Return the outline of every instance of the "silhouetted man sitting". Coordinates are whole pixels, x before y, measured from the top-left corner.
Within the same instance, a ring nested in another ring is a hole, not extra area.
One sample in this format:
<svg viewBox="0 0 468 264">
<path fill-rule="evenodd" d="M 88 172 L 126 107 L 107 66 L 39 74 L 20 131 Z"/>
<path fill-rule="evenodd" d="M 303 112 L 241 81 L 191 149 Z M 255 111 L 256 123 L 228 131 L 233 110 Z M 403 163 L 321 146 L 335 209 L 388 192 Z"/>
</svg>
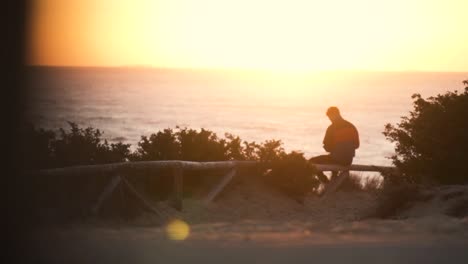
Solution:
<svg viewBox="0 0 468 264">
<path fill-rule="evenodd" d="M 343 119 L 338 108 L 333 106 L 328 108 L 326 114 L 332 123 L 327 129 L 323 142 L 323 147 L 330 154 L 313 157 L 308 161 L 315 164 L 334 164 L 346 166 L 351 165 L 355 154 L 355 150 L 360 146 L 358 131 L 352 123 Z M 325 182 L 328 180 L 324 174 L 320 172 L 319 179 Z"/>
</svg>

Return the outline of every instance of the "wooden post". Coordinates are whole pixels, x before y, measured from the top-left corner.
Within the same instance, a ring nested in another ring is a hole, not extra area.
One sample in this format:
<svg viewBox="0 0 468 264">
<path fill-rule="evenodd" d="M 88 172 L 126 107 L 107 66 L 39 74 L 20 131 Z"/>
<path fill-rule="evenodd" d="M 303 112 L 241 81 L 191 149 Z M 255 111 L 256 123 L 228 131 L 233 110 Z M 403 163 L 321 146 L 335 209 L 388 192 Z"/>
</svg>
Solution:
<svg viewBox="0 0 468 264">
<path fill-rule="evenodd" d="M 183 171 L 181 166 L 178 166 L 174 168 L 173 176 L 174 180 L 174 184 L 173 197 L 172 206 L 176 209 L 180 211 L 182 211 L 183 205 L 182 198 L 183 200 Z"/>
<path fill-rule="evenodd" d="M 103 202 L 110 196 L 117 186 L 121 181 L 121 179 L 120 175 L 115 175 L 110 182 L 105 188 L 101 195 L 99 197 L 96 203 L 93 207 L 92 209 L 92 213 L 96 215 L 99 211 L 101 207 Z"/>
</svg>

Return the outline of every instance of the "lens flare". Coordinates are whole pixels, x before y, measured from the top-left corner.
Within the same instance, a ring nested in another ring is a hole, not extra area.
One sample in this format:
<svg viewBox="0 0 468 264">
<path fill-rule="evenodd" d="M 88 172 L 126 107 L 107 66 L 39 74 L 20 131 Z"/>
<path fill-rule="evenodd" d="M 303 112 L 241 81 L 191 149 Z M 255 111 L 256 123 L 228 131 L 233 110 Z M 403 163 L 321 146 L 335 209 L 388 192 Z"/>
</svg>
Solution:
<svg viewBox="0 0 468 264">
<path fill-rule="evenodd" d="M 189 236 L 190 232 L 190 228 L 188 224 L 181 220 L 178 219 L 170 221 L 166 227 L 166 233 L 169 239 L 179 241 L 184 240 Z"/>
</svg>

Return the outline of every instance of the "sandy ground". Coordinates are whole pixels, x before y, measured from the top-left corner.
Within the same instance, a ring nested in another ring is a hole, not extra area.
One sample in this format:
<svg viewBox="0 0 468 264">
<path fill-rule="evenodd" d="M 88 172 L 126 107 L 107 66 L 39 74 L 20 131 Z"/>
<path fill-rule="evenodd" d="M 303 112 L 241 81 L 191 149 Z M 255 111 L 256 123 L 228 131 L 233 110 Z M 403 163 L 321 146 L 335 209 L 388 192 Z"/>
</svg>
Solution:
<svg viewBox="0 0 468 264">
<path fill-rule="evenodd" d="M 361 192 L 338 192 L 323 202 L 313 195 L 309 197 L 301 204 L 255 181 L 245 182 L 235 182 L 213 204 L 205 205 L 196 200 L 185 200 L 183 212 L 176 212 L 162 203 L 158 206 L 172 216 L 184 221 L 189 229 L 188 236 L 182 240 L 171 239 L 167 224 L 155 225 L 159 220 L 153 215 L 147 214 L 129 222 L 75 224 L 67 226 L 42 228 L 36 231 L 32 244 L 37 250 L 36 257 L 49 263 L 272 263 L 309 263 L 317 261 L 331 263 L 468 263 L 468 218 L 458 218 L 446 216 L 444 207 L 451 202 L 440 197 L 463 197 L 468 195 L 468 187 L 461 186 L 435 190 L 436 195 L 429 201 L 414 204 L 411 208 L 401 213 L 401 219 L 385 220 L 362 218 L 376 207 L 376 194 Z"/>
</svg>

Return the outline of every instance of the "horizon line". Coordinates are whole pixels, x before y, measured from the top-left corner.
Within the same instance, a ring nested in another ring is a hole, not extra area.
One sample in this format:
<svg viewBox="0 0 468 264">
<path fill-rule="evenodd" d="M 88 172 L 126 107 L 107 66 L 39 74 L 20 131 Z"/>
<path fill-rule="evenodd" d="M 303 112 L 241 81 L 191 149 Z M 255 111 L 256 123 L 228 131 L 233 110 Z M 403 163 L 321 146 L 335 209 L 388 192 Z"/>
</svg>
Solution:
<svg viewBox="0 0 468 264">
<path fill-rule="evenodd" d="M 30 67 L 55 68 L 92 68 L 121 69 L 125 68 L 138 69 L 170 70 L 193 71 L 237 71 L 260 72 L 274 72 L 297 73 L 331 72 L 363 72 L 386 73 L 413 73 L 417 72 L 424 73 L 468 73 L 468 70 L 454 70 L 450 71 L 444 70 L 426 70 L 408 69 L 404 70 L 364 69 L 312 69 L 308 70 L 304 69 L 293 70 L 281 69 L 253 68 L 243 68 L 225 67 L 221 68 L 207 67 L 168 67 L 148 65 L 77 65 L 63 65 L 41 64 L 26 64 L 23 66 Z"/>
</svg>

